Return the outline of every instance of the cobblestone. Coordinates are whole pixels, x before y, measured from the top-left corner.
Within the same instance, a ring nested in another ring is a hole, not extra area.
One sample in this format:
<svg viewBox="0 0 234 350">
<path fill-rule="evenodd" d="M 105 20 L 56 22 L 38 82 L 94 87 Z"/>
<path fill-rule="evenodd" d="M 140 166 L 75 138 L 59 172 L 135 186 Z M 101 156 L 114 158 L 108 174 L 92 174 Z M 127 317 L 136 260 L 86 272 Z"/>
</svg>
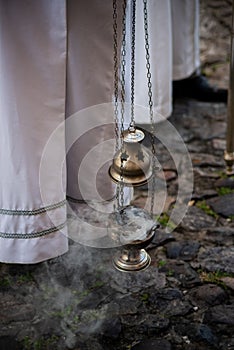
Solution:
<svg viewBox="0 0 234 350">
<path fill-rule="evenodd" d="M 68 254 L 44 263 L 33 265 L 0 265 L 0 349 L 15 350 L 111 350 L 139 350 L 144 349 L 185 350 L 234 350 L 234 266 L 233 177 L 226 177 L 223 156 L 225 145 L 226 115 L 226 104 L 212 104 L 186 100 L 175 102 L 173 114 L 169 119 L 183 139 L 189 151 L 193 165 L 194 185 L 187 212 L 181 223 L 168 233 L 166 225 L 175 205 L 178 187 L 178 174 L 175 163 L 166 149 L 159 144 L 157 150 L 163 170 L 158 176 L 158 188 L 161 197 L 166 187 L 168 197 L 162 213 L 158 220 L 161 224 L 154 239 L 147 249 L 153 261 L 147 270 L 135 273 L 124 273 L 114 269 L 112 261 L 115 250 L 107 249 L 89 248 L 70 241 L 70 249 Z M 201 60 L 203 72 L 207 75 L 211 82 L 219 86 L 228 86 L 231 19 L 231 0 L 201 0 Z M 143 187 L 135 193 L 135 204 L 144 206 L 147 188 Z"/>
</svg>

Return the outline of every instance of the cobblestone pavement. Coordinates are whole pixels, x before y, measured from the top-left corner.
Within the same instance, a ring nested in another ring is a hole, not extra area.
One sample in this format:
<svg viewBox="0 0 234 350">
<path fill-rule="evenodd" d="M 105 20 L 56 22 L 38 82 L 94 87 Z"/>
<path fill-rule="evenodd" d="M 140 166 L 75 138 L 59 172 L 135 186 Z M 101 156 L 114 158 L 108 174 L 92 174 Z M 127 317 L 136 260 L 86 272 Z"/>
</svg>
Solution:
<svg viewBox="0 0 234 350">
<path fill-rule="evenodd" d="M 190 199 L 187 213 L 181 223 L 171 232 L 174 223 L 168 220 L 173 209 L 179 186 L 179 174 L 175 163 L 166 149 L 158 142 L 157 149 L 159 160 L 163 166 L 163 172 L 158 174 L 158 192 L 162 191 L 160 185 L 166 183 L 167 193 L 164 211 L 158 219 L 161 224 L 151 245 L 147 248 L 152 260 L 151 266 L 145 271 L 134 273 L 125 273 L 115 270 L 112 265 L 113 249 L 100 249 L 90 248 L 71 242 L 69 253 L 61 257 L 36 265 L 0 265 L 0 349 L 49 350 L 61 349 L 88 350 L 134 350 L 169 349 L 203 350 L 212 349 L 227 350 L 234 349 L 234 177 L 225 175 L 225 165 L 223 159 L 223 152 L 225 148 L 226 114 L 226 105 L 183 100 L 175 102 L 173 115 L 169 119 L 184 140 L 192 160 L 194 180 L 194 188 Z M 231 1 L 203 0 L 201 4 L 201 58 L 203 69 L 212 82 L 225 87 L 228 83 L 228 64 L 230 43 L 231 9 Z M 135 193 L 135 204 L 140 206 L 144 205 L 146 190 L 142 188 Z M 182 174 L 189 170 L 182 168 Z"/>
<path fill-rule="evenodd" d="M 210 79 L 211 82 L 221 87 L 228 86 L 229 70 L 230 44 L 231 21 L 232 5 L 232 0 L 204 0 L 200 2 L 200 14 L 201 12 L 200 20 L 201 24 L 200 29 L 200 54 L 203 71 Z"/>
</svg>

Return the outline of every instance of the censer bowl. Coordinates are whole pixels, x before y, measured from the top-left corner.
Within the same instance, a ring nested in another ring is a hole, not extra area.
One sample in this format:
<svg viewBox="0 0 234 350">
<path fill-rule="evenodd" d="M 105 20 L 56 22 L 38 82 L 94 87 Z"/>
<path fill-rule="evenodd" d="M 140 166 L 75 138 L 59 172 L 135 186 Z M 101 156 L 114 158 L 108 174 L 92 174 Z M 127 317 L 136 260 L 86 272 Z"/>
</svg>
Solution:
<svg viewBox="0 0 234 350">
<path fill-rule="evenodd" d="M 118 270 L 125 271 L 138 271 L 143 270 L 150 266 L 151 262 L 151 260 L 150 256 L 146 251 L 144 248 L 146 248 L 150 243 L 154 237 L 155 233 L 155 231 L 158 226 L 155 226 L 145 241 L 138 240 L 124 246 L 122 248 L 116 255 L 113 260 L 114 265 Z"/>
<path fill-rule="evenodd" d="M 114 227 L 112 223 L 112 231 L 111 238 L 123 244 L 113 259 L 114 266 L 119 270 L 124 271 L 139 271 L 147 268 L 151 262 L 151 258 L 144 248 L 148 246 L 154 237 L 155 232 L 159 225 L 150 217 L 149 213 L 142 209 L 131 206 L 127 206 L 118 213 L 114 213 L 113 218 L 117 221 Z M 142 222 L 142 228 L 140 226 Z"/>
</svg>

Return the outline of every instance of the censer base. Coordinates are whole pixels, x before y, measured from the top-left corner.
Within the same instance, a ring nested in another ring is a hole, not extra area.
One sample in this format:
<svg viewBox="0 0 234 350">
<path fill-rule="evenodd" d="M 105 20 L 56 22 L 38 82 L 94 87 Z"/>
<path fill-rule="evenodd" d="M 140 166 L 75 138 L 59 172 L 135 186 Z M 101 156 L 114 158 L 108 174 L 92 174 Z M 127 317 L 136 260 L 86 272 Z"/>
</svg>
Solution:
<svg viewBox="0 0 234 350">
<path fill-rule="evenodd" d="M 138 249 L 132 248 L 134 249 L 129 248 L 131 249 L 125 249 L 121 251 L 114 257 L 113 261 L 115 268 L 116 268 L 121 271 L 129 271 L 127 272 L 134 271 L 139 271 L 145 269 L 150 265 L 151 261 L 151 259 L 148 253 L 143 249 Z"/>
</svg>

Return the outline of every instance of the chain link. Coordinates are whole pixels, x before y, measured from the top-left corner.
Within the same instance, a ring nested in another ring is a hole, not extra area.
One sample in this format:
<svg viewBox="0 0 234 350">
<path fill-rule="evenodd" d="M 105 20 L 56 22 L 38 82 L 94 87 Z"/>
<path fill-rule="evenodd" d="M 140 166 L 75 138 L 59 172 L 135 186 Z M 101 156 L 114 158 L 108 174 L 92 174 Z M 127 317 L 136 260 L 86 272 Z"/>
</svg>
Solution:
<svg viewBox="0 0 234 350">
<path fill-rule="evenodd" d="M 149 110 L 151 129 L 151 134 L 150 132 L 151 139 L 152 161 L 152 169 L 153 173 L 151 185 L 151 199 L 150 212 L 152 217 L 153 217 L 155 190 L 156 181 L 155 177 L 156 169 L 156 163 L 155 154 L 156 154 L 154 137 L 155 133 L 155 125 L 153 111 L 152 87 L 151 74 L 150 58 L 149 47 L 149 42 L 148 23 L 148 19 L 147 0 L 143 0 L 143 5 L 144 5 L 143 9 L 144 13 L 144 22 L 145 42 L 146 64 L 147 73 L 148 87 L 149 106 Z"/>
<path fill-rule="evenodd" d="M 119 136 L 120 138 L 119 132 L 118 111 L 118 102 L 119 88 L 118 61 L 118 34 L 117 17 L 118 19 L 117 12 L 117 0 L 113 0 L 113 50 L 114 70 L 114 111 L 115 131 L 115 136 L 116 146 L 115 144 L 116 152 L 119 148 Z"/>
<path fill-rule="evenodd" d="M 120 95 L 121 97 L 121 122 L 120 129 L 121 151 L 121 158 L 120 177 L 120 181 L 118 185 L 119 189 L 118 188 L 119 198 L 118 205 L 118 209 L 122 208 L 124 205 L 124 194 L 123 173 L 123 166 L 124 158 L 123 160 L 124 148 L 124 125 L 125 103 L 125 86 L 126 64 L 126 0 L 123 0 L 122 11 L 123 11 L 122 20 L 122 40 L 121 45 L 122 43 L 121 50 L 121 83 L 120 81 L 121 89 Z"/>
<path fill-rule="evenodd" d="M 126 0 L 123 0 L 123 4 L 122 8 L 123 12 L 122 23 L 122 33 L 121 52 L 121 77 L 120 81 L 121 89 L 120 93 L 121 103 L 121 127 L 120 125 L 121 131 L 120 133 L 122 146 L 123 142 L 124 122 L 125 106 L 125 84 L 126 64 Z"/>
<path fill-rule="evenodd" d="M 113 49 L 114 61 L 114 113 L 115 125 L 116 147 L 116 151 L 120 150 L 121 154 L 120 180 L 117 185 L 116 194 L 117 207 L 118 211 L 123 207 L 124 203 L 123 175 L 123 162 L 124 144 L 123 140 L 124 134 L 124 125 L 125 103 L 125 84 L 126 62 L 126 0 L 123 0 L 122 7 L 122 30 L 121 51 L 121 55 L 120 66 L 119 68 L 118 55 L 118 44 L 117 7 L 117 0 L 113 0 L 113 39 L 114 45 Z M 119 110 L 118 106 L 119 94 L 119 74 L 120 76 L 120 128 L 119 125 Z"/>
<path fill-rule="evenodd" d="M 126 0 L 123 0 L 122 9 L 122 30 L 121 51 L 120 74 L 120 128 L 119 125 L 118 104 L 119 94 L 119 78 L 118 50 L 117 5 L 117 0 L 113 0 L 113 28 L 114 50 L 114 101 L 115 105 L 114 110 L 115 120 L 116 150 L 120 149 L 121 155 L 120 180 L 117 185 L 116 196 L 118 211 L 123 207 L 124 203 L 123 177 L 124 147 L 124 126 L 125 104 L 125 86 L 126 64 Z M 143 0 L 145 44 L 146 66 L 147 72 L 149 107 L 149 111 L 151 127 L 151 133 L 152 165 L 153 175 L 151 185 L 151 203 L 150 212 L 153 217 L 155 186 L 155 175 L 156 167 L 154 135 L 155 135 L 155 127 L 153 111 L 152 86 L 149 46 L 148 19 L 147 0 Z M 135 37 L 136 15 L 136 0 L 132 0 L 132 11 L 131 34 L 131 120 L 130 127 L 135 127 L 134 114 L 135 75 Z"/>
<path fill-rule="evenodd" d="M 134 105 L 135 81 L 135 36 L 136 16 L 136 0 L 132 0 L 132 13 L 131 32 L 131 121 L 130 126 L 131 128 L 135 128 L 134 113 Z"/>
</svg>

